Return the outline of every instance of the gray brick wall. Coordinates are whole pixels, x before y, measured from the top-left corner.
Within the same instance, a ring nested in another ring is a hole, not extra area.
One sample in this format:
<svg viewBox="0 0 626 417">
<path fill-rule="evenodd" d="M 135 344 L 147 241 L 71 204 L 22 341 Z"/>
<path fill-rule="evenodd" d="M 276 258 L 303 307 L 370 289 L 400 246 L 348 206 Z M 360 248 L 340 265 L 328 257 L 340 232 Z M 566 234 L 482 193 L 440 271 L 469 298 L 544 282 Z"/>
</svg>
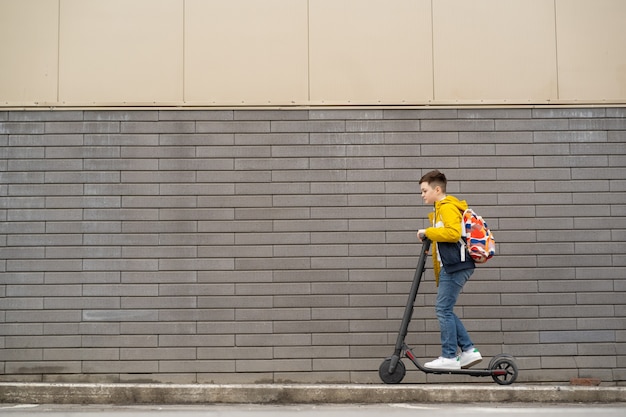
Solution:
<svg viewBox="0 0 626 417">
<path fill-rule="evenodd" d="M 626 108 L 586 108 L 222 110 L 133 110 L 0 111 L 1 226 L 0 245 L 0 381 L 300 382 L 379 382 L 377 367 L 392 351 L 419 249 L 415 234 L 429 210 L 420 200 L 417 181 L 428 169 L 441 168 L 451 180 L 449 192 L 467 200 L 488 219 L 498 241 L 498 256 L 475 272 L 457 307 L 485 357 L 507 352 L 516 356 L 522 382 L 567 382 L 572 377 L 598 377 L 606 384 L 625 385 L 626 374 Z M 429 269 L 418 297 L 408 340 L 418 357 L 427 360 L 440 354 L 438 328 L 433 309 L 435 286 Z M 410 367 L 405 382 L 490 382 L 477 378 L 424 375 Z"/>
</svg>

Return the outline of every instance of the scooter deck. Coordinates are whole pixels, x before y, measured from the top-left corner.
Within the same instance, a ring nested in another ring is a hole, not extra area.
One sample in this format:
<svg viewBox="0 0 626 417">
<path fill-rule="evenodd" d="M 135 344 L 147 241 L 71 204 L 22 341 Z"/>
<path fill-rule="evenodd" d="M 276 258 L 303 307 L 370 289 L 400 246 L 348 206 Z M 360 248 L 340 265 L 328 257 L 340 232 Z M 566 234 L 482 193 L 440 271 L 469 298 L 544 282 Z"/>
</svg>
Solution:
<svg viewBox="0 0 626 417">
<path fill-rule="evenodd" d="M 449 370 L 428 368 L 422 365 L 413 354 L 410 349 L 407 349 L 405 354 L 407 358 L 411 360 L 417 368 L 426 373 L 439 374 L 462 374 L 472 376 L 480 377 L 498 375 L 506 375 L 506 371 L 502 370 L 493 369 L 459 369 Z"/>
</svg>

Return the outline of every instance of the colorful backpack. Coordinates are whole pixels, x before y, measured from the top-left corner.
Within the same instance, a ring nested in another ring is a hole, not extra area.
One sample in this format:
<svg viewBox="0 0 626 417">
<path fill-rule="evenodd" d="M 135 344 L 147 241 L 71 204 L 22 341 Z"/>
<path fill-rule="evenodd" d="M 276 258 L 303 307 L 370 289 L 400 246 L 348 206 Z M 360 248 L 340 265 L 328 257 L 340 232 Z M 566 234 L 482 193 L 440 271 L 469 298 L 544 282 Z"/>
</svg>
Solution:
<svg viewBox="0 0 626 417">
<path fill-rule="evenodd" d="M 475 263 L 484 263 L 495 255 L 495 239 L 486 222 L 481 216 L 476 213 L 470 208 L 463 212 L 462 221 L 462 236 L 461 243 L 463 243 L 462 250 L 462 260 L 465 261 L 465 246 Z"/>
</svg>

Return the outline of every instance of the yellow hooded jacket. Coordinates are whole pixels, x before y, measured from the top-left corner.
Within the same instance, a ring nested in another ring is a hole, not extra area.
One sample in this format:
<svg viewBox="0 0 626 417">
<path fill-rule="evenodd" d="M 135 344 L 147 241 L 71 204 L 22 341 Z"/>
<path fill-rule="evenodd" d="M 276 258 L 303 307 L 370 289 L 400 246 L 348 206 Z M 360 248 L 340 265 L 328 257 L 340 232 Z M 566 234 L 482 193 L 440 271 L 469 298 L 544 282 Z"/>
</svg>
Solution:
<svg viewBox="0 0 626 417">
<path fill-rule="evenodd" d="M 469 207 L 465 200 L 460 200 L 453 196 L 448 195 L 443 199 L 436 202 L 434 206 L 434 211 L 429 214 L 429 219 L 432 226 L 425 229 L 425 236 L 436 244 L 433 245 L 433 263 L 436 282 L 438 286 L 442 263 L 447 273 L 452 273 L 464 269 L 468 269 L 476 267 L 470 256 L 466 256 L 466 261 L 461 261 L 461 245 L 459 242 L 462 235 L 462 216 L 464 211 Z"/>
</svg>

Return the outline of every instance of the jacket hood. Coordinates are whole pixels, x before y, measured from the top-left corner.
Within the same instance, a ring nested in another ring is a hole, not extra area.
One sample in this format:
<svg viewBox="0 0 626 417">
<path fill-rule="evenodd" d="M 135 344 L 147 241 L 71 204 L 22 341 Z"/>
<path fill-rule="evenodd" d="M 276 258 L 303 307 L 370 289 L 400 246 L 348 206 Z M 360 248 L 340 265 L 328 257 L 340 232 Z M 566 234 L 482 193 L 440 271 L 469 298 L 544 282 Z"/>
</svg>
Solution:
<svg viewBox="0 0 626 417">
<path fill-rule="evenodd" d="M 446 204 L 451 204 L 455 206 L 461 212 L 463 212 L 468 209 L 468 205 L 466 201 L 467 200 L 460 200 L 455 197 L 451 195 L 447 195 L 445 198 L 435 203 L 435 209 L 438 209 L 441 205 Z"/>
</svg>

